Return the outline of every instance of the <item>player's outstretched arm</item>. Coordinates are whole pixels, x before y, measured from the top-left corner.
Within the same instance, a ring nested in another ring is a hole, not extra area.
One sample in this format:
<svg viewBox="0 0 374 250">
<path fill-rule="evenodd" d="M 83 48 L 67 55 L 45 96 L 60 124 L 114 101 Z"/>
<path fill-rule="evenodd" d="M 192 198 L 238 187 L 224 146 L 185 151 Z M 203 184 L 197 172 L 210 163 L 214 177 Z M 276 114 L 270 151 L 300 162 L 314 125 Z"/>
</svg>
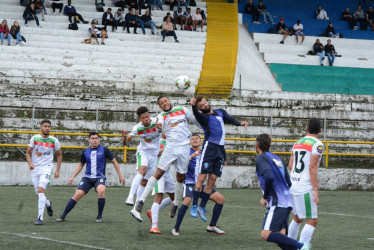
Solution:
<svg viewBox="0 0 374 250">
<path fill-rule="evenodd" d="M 114 158 L 110 161 L 112 162 L 117 173 L 118 174 L 120 183 L 122 183 L 124 186 L 125 182 L 125 179 L 122 174 L 120 170 L 119 164 L 118 163 L 116 159 Z"/>
<path fill-rule="evenodd" d="M 127 130 L 122 130 L 123 141 L 123 145 L 126 146 L 128 146 L 131 141 L 133 137 L 130 133 L 129 135 Z"/>
<path fill-rule="evenodd" d="M 313 188 L 314 198 L 315 203 L 318 205 L 319 202 L 318 189 L 317 171 L 319 166 L 319 161 L 320 155 L 312 155 L 310 163 L 309 171 L 310 175 L 310 180 L 312 184 Z"/>
<path fill-rule="evenodd" d="M 32 148 L 30 147 L 28 147 L 26 153 L 26 158 L 29 165 L 29 169 L 32 170 L 34 169 L 34 166 L 32 162 L 32 156 L 31 158 Z"/>
<path fill-rule="evenodd" d="M 54 174 L 54 177 L 55 179 L 59 177 L 60 167 L 61 169 L 62 157 L 62 153 L 61 149 L 60 149 L 56 151 L 57 159 L 57 166 L 56 170 Z"/>
<path fill-rule="evenodd" d="M 294 159 L 293 152 L 292 154 L 289 161 L 288 168 L 291 172 L 293 168 Z"/>
<path fill-rule="evenodd" d="M 222 109 L 220 109 L 223 115 L 223 119 L 224 123 L 232 124 L 238 126 L 247 126 L 247 123 L 243 121 L 244 122 L 241 122 L 234 118 L 230 115 L 228 114 L 226 110 Z"/>
<path fill-rule="evenodd" d="M 80 173 L 84 166 L 84 164 L 80 162 L 79 163 L 76 168 L 73 174 L 69 179 L 68 181 L 68 185 L 72 185 L 73 182 L 75 177 Z"/>
</svg>

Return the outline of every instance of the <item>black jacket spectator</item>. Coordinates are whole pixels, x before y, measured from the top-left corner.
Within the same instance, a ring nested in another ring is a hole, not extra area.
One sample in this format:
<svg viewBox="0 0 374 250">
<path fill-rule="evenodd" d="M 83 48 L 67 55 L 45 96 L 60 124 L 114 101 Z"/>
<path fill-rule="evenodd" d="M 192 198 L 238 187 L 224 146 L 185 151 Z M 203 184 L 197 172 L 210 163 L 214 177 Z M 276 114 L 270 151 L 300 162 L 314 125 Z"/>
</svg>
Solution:
<svg viewBox="0 0 374 250">
<path fill-rule="evenodd" d="M 281 29 L 281 28 L 284 29 L 286 29 L 286 25 L 283 23 L 279 22 L 276 27 L 276 31 L 282 30 Z"/>
<path fill-rule="evenodd" d="M 323 44 L 321 43 L 315 43 L 313 46 L 313 50 L 314 54 L 322 52 L 324 49 Z"/>
<path fill-rule="evenodd" d="M 326 44 L 324 48 L 326 54 L 327 53 L 335 53 L 335 49 L 333 45 L 331 44 Z"/>
<path fill-rule="evenodd" d="M 105 25 L 106 21 L 108 18 L 107 18 L 108 14 L 111 16 L 109 17 L 110 19 L 114 19 L 113 15 L 111 12 L 110 14 L 107 12 L 106 11 L 103 15 L 102 20 L 102 24 Z"/>
<path fill-rule="evenodd" d="M 144 23 L 146 23 L 151 20 L 152 20 L 151 16 L 150 15 L 146 16 L 148 15 L 142 15 L 141 18 Z"/>
<path fill-rule="evenodd" d="M 27 16 L 25 15 L 30 15 L 34 16 L 36 15 L 36 11 L 35 8 L 33 9 L 29 6 L 31 5 L 28 5 L 25 10 L 23 14 L 23 17 Z"/>
<path fill-rule="evenodd" d="M 357 23 L 355 19 L 354 19 L 352 15 L 349 11 L 349 8 L 345 8 L 347 9 L 342 13 L 342 19 L 348 22 L 351 29 L 355 29 L 356 31 L 357 27 Z"/>
<path fill-rule="evenodd" d="M 244 9 L 246 14 L 251 14 L 253 18 L 253 23 L 255 23 L 259 22 L 260 14 L 260 13 L 253 3 L 253 2 L 254 1 L 250 0 L 249 1 L 245 7 L 245 9 Z"/>
<path fill-rule="evenodd" d="M 335 30 L 334 27 L 332 27 L 328 26 L 326 29 L 326 35 L 327 37 L 330 32 L 333 34 L 335 34 Z"/>
</svg>

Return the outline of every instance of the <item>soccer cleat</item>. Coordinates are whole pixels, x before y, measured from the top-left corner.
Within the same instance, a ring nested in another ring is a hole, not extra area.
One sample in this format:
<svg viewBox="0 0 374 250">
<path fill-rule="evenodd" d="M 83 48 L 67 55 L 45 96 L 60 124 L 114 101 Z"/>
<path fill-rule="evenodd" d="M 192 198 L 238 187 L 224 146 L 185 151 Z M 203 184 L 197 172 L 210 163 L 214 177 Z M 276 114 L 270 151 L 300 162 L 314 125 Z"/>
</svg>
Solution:
<svg viewBox="0 0 374 250">
<path fill-rule="evenodd" d="M 196 218 L 197 218 L 197 206 L 195 205 L 194 204 L 191 208 L 190 215 L 191 217 Z"/>
<path fill-rule="evenodd" d="M 175 217 L 178 206 L 175 206 L 173 202 L 171 205 L 171 207 L 169 213 L 170 218 L 174 218 Z"/>
<path fill-rule="evenodd" d="M 310 250 L 311 248 L 311 244 L 309 242 L 305 242 L 302 244 L 304 244 L 302 248 L 299 250 Z"/>
<path fill-rule="evenodd" d="M 202 220 L 205 222 L 207 221 L 206 216 L 206 208 L 204 207 L 198 206 L 197 208 L 197 212 Z"/>
<path fill-rule="evenodd" d="M 175 236 L 179 236 L 179 231 L 177 231 L 174 227 L 171 232 L 171 234 Z"/>
<path fill-rule="evenodd" d="M 65 217 L 63 217 L 60 215 L 56 220 L 56 222 L 64 222 L 65 221 Z"/>
<path fill-rule="evenodd" d="M 52 202 L 53 201 L 49 200 L 50 204 L 49 208 L 47 205 L 47 213 L 50 217 L 53 216 Z"/>
<path fill-rule="evenodd" d="M 134 204 L 134 198 L 130 196 L 126 199 L 125 204 L 128 206 L 133 206 Z"/>
<path fill-rule="evenodd" d="M 156 228 L 152 228 L 150 229 L 150 233 L 155 234 L 162 234 L 162 233 L 157 226 Z"/>
<path fill-rule="evenodd" d="M 147 214 L 152 225 L 152 213 L 150 209 L 149 211 L 148 209 Z"/>
<path fill-rule="evenodd" d="M 41 218 L 39 216 L 37 220 L 35 223 L 35 225 L 43 225 L 43 220 L 39 219 Z"/>
<path fill-rule="evenodd" d="M 96 221 L 96 223 L 102 223 L 103 221 L 102 217 L 101 216 L 97 216 Z"/>
<path fill-rule="evenodd" d="M 141 222 L 143 221 L 139 212 L 134 208 L 130 211 L 130 213 L 137 221 Z"/>
<path fill-rule="evenodd" d="M 225 232 L 217 227 L 218 226 L 212 226 L 214 227 L 208 226 L 207 228 L 207 232 L 209 232 L 219 234 L 225 234 Z"/>
<path fill-rule="evenodd" d="M 144 201 L 138 200 L 140 201 L 137 201 L 135 206 L 135 210 L 139 212 L 139 213 L 142 212 L 142 208 L 144 204 Z"/>
</svg>

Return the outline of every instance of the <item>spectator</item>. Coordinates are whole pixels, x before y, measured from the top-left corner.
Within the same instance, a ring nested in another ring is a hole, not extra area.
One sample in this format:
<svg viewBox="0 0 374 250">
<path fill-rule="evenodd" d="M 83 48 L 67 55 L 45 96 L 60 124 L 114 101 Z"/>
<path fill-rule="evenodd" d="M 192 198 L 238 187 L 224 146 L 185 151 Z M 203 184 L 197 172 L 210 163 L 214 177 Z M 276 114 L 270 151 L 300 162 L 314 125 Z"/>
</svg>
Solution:
<svg viewBox="0 0 374 250">
<path fill-rule="evenodd" d="M 95 0 L 95 5 L 101 4 L 99 5 L 104 6 L 105 6 L 104 0 L 101 0 L 101 3 L 98 3 L 98 0 Z"/>
<path fill-rule="evenodd" d="M 184 16 L 182 10 L 182 9 L 180 6 L 177 11 L 174 11 L 174 29 L 177 30 L 177 29 L 176 25 L 179 24 L 181 25 L 181 28 L 179 29 L 183 30 Z"/>
<path fill-rule="evenodd" d="M 160 0 L 154 0 L 153 3 L 153 8 L 151 9 L 155 9 L 156 6 L 157 10 L 163 10 L 162 3 L 164 1 Z"/>
<path fill-rule="evenodd" d="M 124 9 L 126 6 L 126 1 L 124 0 L 115 0 L 112 2 L 116 5 L 114 6 L 121 8 L 121 11 L 124 11 Z"/>
<path fill-rule="evenodd" d="M 178 1 L 176 0 L 165 0 L 164 2 L 165 4 L 170 5 L 170 11 L 173 11 L 174 6 L 178 3 L 175 3 Z"/>
<path fill-rule="evenodd" d="M 333 66 L 333 65 L 335 58 L 335 52 L 336 54 L 334 46 L 331 44 L 331 40 L 329 39 L 328 38 L 327 43 L 324 48 L 325 54 L 327 55 L 329 62 L 329 66 Z"/>
<path fill-rule="evenodd" d="M 127 29 L 127 33 L 130 33 L 130 29 L 128 28 L 133 27 L 134 27 L 134 34 L 137 34 L 136 30 L 137 30 L 136 16 L 134 15 L 134 11 L 131 7 L 129 10 L 129 11 L 130 12 L 125 15 L 125 25 Z"/>
<path fill-rule="evenodd" d="M 327 12 L 323 9 L 322 8 L 321 4 L 320 6 L 319 4 L 318 8 L 315 13 L 316 14 L 316 18 L 319 20 L 329 20 L 329 17 L 327 16 Z"/>
<path fill-rule="evenodd" d="M 325 36 L 328 37 L 339 38 L 340 36 L 340 34 L 339 33 L 335 33 L 335 28 L 334 30 L 333 24 L 334 23 L 330 22 L 327 27 L 326 29 Z"/>
<path fill-rule="evenodd" d="M 34 3 L 32 2 L 31 4 L 27 6 L 23 14 L 23 18 L 25 19 L 25 26 L 28 27 L 28 24 L 27 24 L 29 20 L 35 20 L 37 25 L 37 26 L 41 28 L 41 27 L 39 23 L 38 17 L 37 17 Z"/>
<path fill-rule="evenodd" d="M 188 8 L 187 11 L 185 11 L 183 15 L 184 15 L 185 24 L 184 26 L 185 28 L 183 29 L 188 30 L 192 31 L 191 24 L 192 26 L 192 19 L 191 8 Z"/>
<path fill-rule="evenodd" d="M 60 16 L 63 8 L 63 0 L 49 0 L 49 1 L 51 4 L 51 6 L 53 10 L 53 15 L 56 15 L 56 9 L 59 8 L 59 13 L 58 13 Z"/>
<path fill-rule="evenodd" d="M 277 24 L 276 29 L 277 33 L 279 34 L 283 34 L 283 38 L 281 42 L 279 43 L 284 44 L 284 41 L 290 33 L 288 29 L 287 29 L 285 24 L 284 23 L 284 18 L 282 18 L 284 17 L 280 18 L 280 22 Z"/>
<path fill-rule="evenodd" d="M 138 7 L 137 0 L 129 0 L 129 5 L 128 3 L 129 7 L 129 12 L 130 10 L 131 9 L 138 9 Z"/>
<path fill-rule="evenodd" d="M 15 38 L 16 40 L 16 46 L 19 46 L 20 42 L 21 44 L 25 43 L 25 39 L 22 36 L 20 32 L 20 27 L 18 22 L 16 20 L 10 29 L 10 33 L 14 40 Z"/>
<path fill-rule="evenodd" d="M 254 0 L 249 0 L 249 1 L 245 7 L 245 13 L 247 14 L 251 14 L 253 19 L 253 23 L 255 24 L 259 24 L 260 22 L 259 23 L 260 14 L 257 8 L 254 6 L 253 1 Z"/>
<path fill-rule="evenodd" d="M 263 2 L 264 1 L 260 0 L 258 6 L 257 5 L 257 9 L 259 12 L 261 16 L 262 14 L 265 25 L 266 24 L 268 24 L 266 17 L 268 17 L 270 22 L 273 24 L 275 24 L 273 20 L 272 16 L 267 10 L 265 6 L 264 4 L 263 6 Z"/>
<path fill-rule="evenodd" d="M 142 8 L 148 8 L 151 14 L 151 0 L 139 0 L 138 7 L 139 13 L 141 16 L 141 12 Z"/>
<path fill-rule="evenodd" d="M 174 36 L 175 42 L 178 43 L 180 43 L 179 42 L 176 35 L 175 31 L 173 29 L 173 25 L 171 21 L 171 17 L 169 15 L 164 23 L 163 21 L 162 28 L 162 33 L 161 31 L 162 37 L 163 37 L 162 42 L 164 42 L 166 36 Z"/>
<path fill-rule="evenodd" d="M 174 23 L 174 19 L 171 17 L 171 13 L 169 12 L 167 12 L 167 15 L 163 18 L 163 22 L 165 22 L 168 17 L 170 17 L 171 22 Z"/>
<path fill-rule="evenodd" d="M 145 35 L 145 24 L 139 15 L 139 11 L 137 9 L 135 12 L 136 21 L 135 23 L 138 28 L 140 24 L 140 26 L 141 28 L 144 35 Z"/>
<path fill-rule="evenodd" d="M 116 32 L 118 32 L 117 28 L 119 27 L 117 26 L 124 26 L 124 17 L 122 13 L 122 9 L 120 9 L 122 8 L 118 9 L 116 13 L 114 15 L 114 28 Z"/>
<path fill-rule="evenodd" d="M 193 30 L 196 31 L 197 24 L 198 25 L 202 26 L 201 27 L 201 32 L 203 32 L 203 29 L 205 22 L 202 18 L 201 14 L 200 13 L 200 8 L 196 8 L 196 13 L 194 13 L 192 14 Z"/>
<path fill-rule="evenodd" d="M 12 39 L 9 28 L 7 24 L 7 21 L 5 20 L 3 20 L 1 25 L 0 28 L 0 34 L 1 44 L 2 46 L 4 42 L 4 38 L 8 40 L 8 46 L 12 45 L 11 44 L 11 39 Z"/>
<path fill-rule="evenodd" d="M 320 56 L 319 57 L 320 61 L 320 65 L 323 66 L 323 61 L 325 58 L 325 54 L 324 47 L 322 43 L 321 44 L 319 39 L 316 39 L 316 41 L 314 45 L 313 44 L 313 49 L 314 55 Z"/>
<path fill-rule="evenodd" d="M 369 4 L 370 5 L 369 1 L 370 3 L 370 0 L 360 0 L 358 1 L 361 6 L 362 6 L 362 2 L 365 6 L 365 8 L 367 11 L 369 7 L 370 8 Z"/>
<path fill-rule="evenodd" d="M 362 30 L 367 30 L 367 21 L 366 16 L 363 10 L 362 9 L 361 5 L 358 5 L 356 11 L 354 13 L 354 17 L 356 21 L 356 22 L 360 22 L 361 31 Z"/>
<path fill-rule="evenodd" d="M 104 45 L 105 45 L 104 41 L 107 37 L 107 33 L 105 29 L 100 30 L 100 29 L 97 28 L 95 23 L 93 21 L 91 24 L 91 28 L 90 26 L 89 31 L 91 38 L 95 38 L 98 44 L 98 38 L 101 38 L 102 40 L 101 44 Z"/>
<path fill-rule="evenodd" d="M 371 28 L 371 31 L 374 31 L 374 12 L 371 6 L 370 5 L 368 12 L 367 10 L 366 17 L 367 21 Z"/>
<path fill-rule="evenodd" d="M 154 35 L 154 28 L 158 29 L 156 25 L 153 21 L 148 10 L 145 13 L 145 15 L 142 15 L 141 18 L 144 23 L 145 27 L 150 27 L 151 29 L 152 35 Z"/>
<path fill-rule="evenodd" d="M 182 0 L 176 0 L 177 2 L 177 8 L 180 8 L 181 6 L 185 6 L 185 10 L 189 9 L 188 8 L 188 4 L 189 5 L 188 1 Z"/>
<path fill-rule="evenodd" d="M 298 37 L 301 36 L 302 38 L 302 40 L 300 44 L 301 45 L 303 44 L 305 37 L 304 33 L 303 32 L 303 25 L 302 25 L 300 20 L 297 20 L 297 22 L 293 27 L 293 29 L 295 30 L 296 40 L 297 44 L 298 42 Z"/>
<path fill-rule="evenodd" d="M 110 25 L 112 25 L 112 31 L 114 31 L 114 17 L 112 13 L 111 14 L 112 9 L 108 7 L 107 12 L 104 13 L 102 17 L 102 25 L 104 25 L 104 29 L 107 30 L 107 26 Z"/>
<path fill-rule="evenodd" d="M 358 29 L 356 20 L 354 19 L 349 11 L 349 7 L 346 7 L 346 9 L 342 14 L 342 19 L 348 22 L 351 29 L 356 30 Z"/>
<path fill-rule="evenodd" d="M 42 21 L 45 21 L 45 16 L 44 18 L 45 10 L 45 9 L 42 1 L 40 0 L 36 0 L 34 1 L 36 14 L 37 14 L 41 13 L 42 15 Z"/>
<path fill-rule="evenodd" d="M 68 16 L 69 18 L 69 22 L 72 23 L 72 17 L 74 17 L 74 21 L 78 20 L 78 19 L 82 21 L 85 25 L 86 23 L 87 25 L 88 21 L 85 21 L 82 16 L 78 13 L 76 11 L 75 7 L 71 5 L 71 0 L 68 0 L 68 6 L 67 4 L 64 8 L 64 14 Z"/>
</svg>

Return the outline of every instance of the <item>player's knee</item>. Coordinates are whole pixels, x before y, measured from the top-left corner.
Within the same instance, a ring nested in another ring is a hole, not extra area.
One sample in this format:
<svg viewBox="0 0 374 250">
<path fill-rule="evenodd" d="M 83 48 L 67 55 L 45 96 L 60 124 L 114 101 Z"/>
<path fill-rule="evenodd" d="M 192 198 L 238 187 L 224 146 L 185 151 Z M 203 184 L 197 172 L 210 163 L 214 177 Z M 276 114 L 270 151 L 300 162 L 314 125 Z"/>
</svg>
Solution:
<svg viewBox="0 0 374 250">
<path fill-rule="evenodd" d="M 146 186 L 148 181 L 147 180 L 143 178 L 141 181 L 140 185 L 144 187 Z"/>
<path fill-rule="evenodd" d="M 38 193 L 45 193 L 45 189 L 42 187 L 38 187 L 37 192 Z"/>
<path fill-rule="evenodd" d="M 303 222 L 303 219 L 300 219 L 296 216 L 294 216 L 293 220 L 297 223 L 299 224 Z"/>
<path fill-rule="evenodd" d="M 177 180 L 178 181 L 176 182 L 183 183 L 185 179 L 185 175 L 177 174 L 176 178 Z"/>
<path fill-rule="evenodd" d="M 153 176 L 158 180 L 160 179 L 165 172 L 165 171 L 159 168 L 157 168 Z"/>
<path fill-rule="evenodd" d="M 217 204 L 223 205 L 225 203 L 225 199 L 221 194 L 218 199 Z"/>
<path fill-rule="evenodd" d="M 314 227 L 316 227 L 318 223 L 318 219 L 316 218 L 314 219 L 308 219 L 306 220 L 306 224 L 308 224 Z"/>
</svg>

